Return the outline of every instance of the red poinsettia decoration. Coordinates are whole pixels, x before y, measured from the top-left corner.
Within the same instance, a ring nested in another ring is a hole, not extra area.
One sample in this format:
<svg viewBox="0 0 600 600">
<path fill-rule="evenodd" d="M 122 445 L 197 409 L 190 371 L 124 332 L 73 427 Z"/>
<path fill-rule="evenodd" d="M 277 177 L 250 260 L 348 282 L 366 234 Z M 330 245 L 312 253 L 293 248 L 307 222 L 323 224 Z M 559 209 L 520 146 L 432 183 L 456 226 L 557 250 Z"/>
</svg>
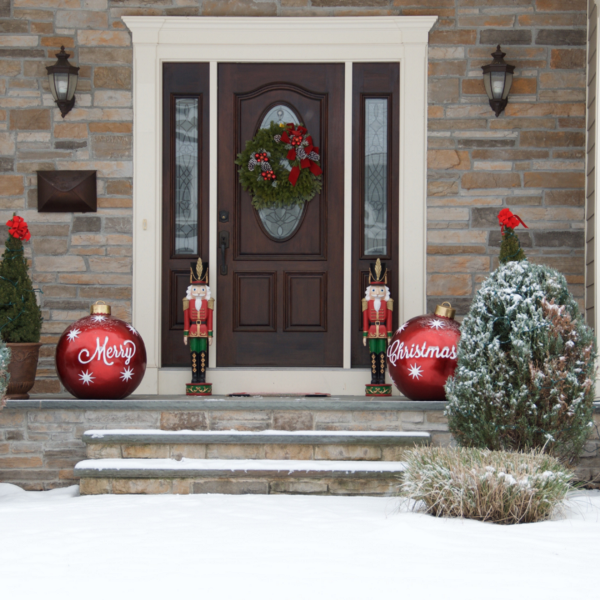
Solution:
<svg viewBox="0 0 600 600">
<path fill-rule="evenodd" d="M 501 226 L 501 231 L 504 235 L 504 228 L 507 227 L 513 229 L 520 224 L 527 228 L 528 227 L 522 220 L 519 216 L 515 215 L 507 208 L 501 210 L 498 216 L 499 223 Z"/>
<path fill-rule="evenodd" d="M 288 177 L 290 182 L 294 187 L 300 175 L 301 169 L 309 168 L 313 175 L 318 176 L 322 174 L 322 170 L 317 163 L 320 159 L 318 147 L 314 146 L 312 138 L 305 127 L 296 125 L 292 123 L 287 123 L 281 136 L 276 136 L 276 141 L 280 141 L 286 144 L 289 149 L 287 156 L 288 161 L 300 160 L 300 165 L 293 166 Z"/>
<path fill-rule="evenodd" d="M 7 221 L 6 225 L 9 227 L 9 233 L 13 238 L 19 239 L 23 241 L 29 241 L 31 236 L 26 221 L 21 217 L 14 215 L 12 220 Z"/>
</svg>

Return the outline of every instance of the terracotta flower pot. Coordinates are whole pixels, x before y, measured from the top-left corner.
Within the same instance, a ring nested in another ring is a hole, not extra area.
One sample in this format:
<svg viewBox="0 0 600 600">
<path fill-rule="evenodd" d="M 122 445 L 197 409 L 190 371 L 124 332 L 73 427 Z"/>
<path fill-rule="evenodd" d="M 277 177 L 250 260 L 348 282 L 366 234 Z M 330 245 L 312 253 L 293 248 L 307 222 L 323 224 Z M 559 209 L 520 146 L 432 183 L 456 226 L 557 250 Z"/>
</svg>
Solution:
<svg viewBox="0 0 600 600">
<path fill-rule="evenodd" d="M 8 367 L 10 378 L 6 394 L 6 398 L 11 399 L 29 399 L 28 393 L 34 385 L 40 348 L 42 343 L 8 343 L 7 345 L 11 351 L 11 358 Z"/>
</svg>

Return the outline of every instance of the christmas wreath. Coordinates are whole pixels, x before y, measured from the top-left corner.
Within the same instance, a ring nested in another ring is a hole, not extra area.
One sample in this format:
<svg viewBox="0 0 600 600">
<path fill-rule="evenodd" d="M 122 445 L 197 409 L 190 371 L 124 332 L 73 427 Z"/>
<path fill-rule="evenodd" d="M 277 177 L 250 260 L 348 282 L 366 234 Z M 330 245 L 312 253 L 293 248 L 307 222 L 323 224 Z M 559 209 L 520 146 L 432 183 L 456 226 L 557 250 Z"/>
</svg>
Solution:
<svg viewBox="0 0 600 600">
<path fill-rule="evenodd" d="M 240 182 L 244 190 L 252 196 L 252 204 L 255 209 L 288 207 L 309 201 L 320 192 L 322 185 L 322 171 L 320 165 L 319 147 L 314 146 L 312 139 L 305 127 L 291 123 L 284 125 L 271 122 L 270 126 L 259 130 L 253 139 L 246 142 L 246 149 L 237 156 L 235 163 L 240 166 L 239 172 Z"/>
</svg>

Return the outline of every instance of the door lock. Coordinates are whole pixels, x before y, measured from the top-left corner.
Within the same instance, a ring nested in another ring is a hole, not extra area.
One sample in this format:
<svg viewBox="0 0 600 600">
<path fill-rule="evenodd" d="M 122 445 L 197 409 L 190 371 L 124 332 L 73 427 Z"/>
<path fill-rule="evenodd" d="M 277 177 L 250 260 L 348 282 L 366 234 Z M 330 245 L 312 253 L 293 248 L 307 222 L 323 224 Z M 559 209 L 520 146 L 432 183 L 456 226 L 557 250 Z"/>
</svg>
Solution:
<svg viewBox="0 0 600 600">
<path fill-rule="evenodd" d="M 219 234 L 219 243 L 221 255 L 220 275 L 228 275 L 228 269 L 226 261 L 226 249 L 229 248 L 230 239 L 230 235 L 228 231 L 221 231 Z"/>
</svg>

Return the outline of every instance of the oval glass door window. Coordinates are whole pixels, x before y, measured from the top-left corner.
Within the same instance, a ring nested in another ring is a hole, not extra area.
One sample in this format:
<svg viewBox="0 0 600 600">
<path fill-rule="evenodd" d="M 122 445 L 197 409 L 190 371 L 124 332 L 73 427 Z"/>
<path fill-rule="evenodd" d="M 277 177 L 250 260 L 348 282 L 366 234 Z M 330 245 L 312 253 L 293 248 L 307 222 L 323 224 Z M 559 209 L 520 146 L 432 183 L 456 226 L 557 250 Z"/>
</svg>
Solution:
<svg viewBox="0 0 600 600">
<path fill-rule="evenodd" d="M 266 232 L 277 241 L 281 241 L 290 237 L 297 229 L 304 211 L 304 203 L 292 207 L 278 208 L 267 208 L 259 209 L 258 212 Z"/>
<path fill-rule="evenodd" d="M 269 111 L 262 121 L 261 128 L 265 128 L 269 126 L 272 121 L 278 124 L 282 124 L 293 123 L 297 125 L 301 122 L 291 108 L 285 105 L 277 105 L 270 109 Z"/>
<path fill-rule="evenodd" d="M 280 208 L 264 208 L 257 210 L 259 216 L 266 234 L 275 241 L 284 241 L 293 235 L 300 225 L 305 208 L 306 202 L 292 207 Z M 270 109 L 261 123 L 260 128 L 268 128 L 271 122 L 280 123 L 284 124 L 289 123 L 300 124 L 300 120 L 290 107 L 283 105 L 277 105 Z M 286 169 L 291 170 L 290 164 L 286 161 L 282 161 L 282 164 Z"/>
</svg>

